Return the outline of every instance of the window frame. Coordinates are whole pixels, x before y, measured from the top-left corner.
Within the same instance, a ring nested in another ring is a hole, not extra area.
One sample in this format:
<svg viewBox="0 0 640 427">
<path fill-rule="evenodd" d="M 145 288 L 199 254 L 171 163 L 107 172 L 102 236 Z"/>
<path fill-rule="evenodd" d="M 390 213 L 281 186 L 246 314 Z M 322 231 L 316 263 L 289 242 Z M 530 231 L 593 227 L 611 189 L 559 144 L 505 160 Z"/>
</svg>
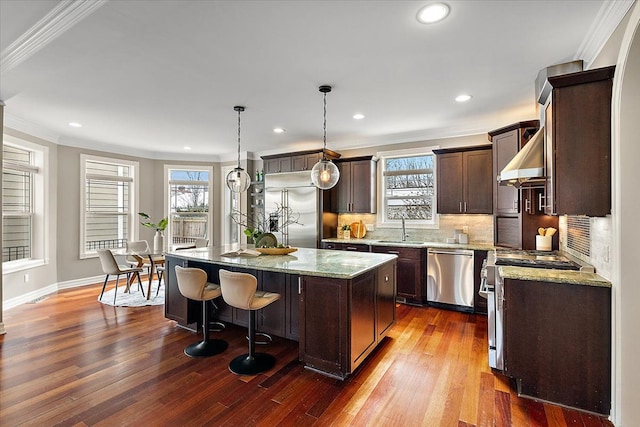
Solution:
<svg viewBox="0 0 640 427">
<path fill-rule="evenodd" d="M 171 171 L 181 171 L 204 172 L 208 172 L 208 202 L 207 223 L 206 227 L 207 231 L 207 238 L 211 244 L 214 238 L 213 217 L 213 211 L 214 201 L 213 196 L 214 188 L 213 186 L 214 182 L 213 177 L 214 171 L 212 166 L 200 165 L 170 164 L 172 165 L 164 164 L 164 209 L 165 215 L 168 219 L 167 231 L 165 234 L 165 241 L 171 242 L 173 235 L 171 215 L 172 216 L 170 199 L 171 197 L 171 186 L 173 181 L 171 179 Z M 205 181 L 181 181 L 186 183 L 201 182 Z"/>
<path fill-rule="evenodd" d="M 31 257 L 12 261 L 2 262 L 3 273 L 10 273 L 48 264 L 49 260 L 48 243 L 49 218 L 47 214 L 49 207 L 49 191 L 46 191 L 45 187 L 49 181 L 49 147 L 24 140 L 7 134 L 3 134 L 3 151 L 6 145 L 31 152 L 32 157 L 30 166 L 16 167 L 16 169 L 31 172 L 31 199 L 30 226 L 31 230 L 30 245 Z M 5 160 L 3 155 L 3 171 L 5 166 Z M 3 209 L 3 217 L 12 214 L 5 214 Z"/>
<path fill-rule="evenodd" d="M 80 231 L 79 254 L 80 259 L 86 259 L 98 257 L 96 249 L 91 251 L 86 250 L 86 232 L 87 214 L 86 210 L 87 174 L 87 162 L 102 163 L 121 166 L 125 166 L 130 168 L 129 206 L 128 221 L 128 240 L 137 240 L 139 228 L 138 221 L 139 178 L 139 162 L 135 161 L 84 154 L 80 154 L 80 161 Z"/>
<path fill-rule="evenodd" d="M 440 148 L 438 145 L 431 146 L 380 152 L 375 153 L 379 160 L 378 162 L 377 183 L 380 190 L 380 196 L 378 200 L 378 209 L 376 217 L 376 227 L 383 228 L 398 228 L 402 222 L 401 220 L 390 220 L 386 219 L 386 208 L 387 204 L 385 180 L 385 164 L 386 159 L 406 157 L 433 156 L 433 180 L 434 184 L 433 193 L 433 200 L 432 204 L 433 210 L 432 220 L 418 220 L 406 219 L 406 225 L 412 228 L 431 229 L 439 229 L 439 215 L 437 212 L 437 162 L 433 150 Z"/>
</svg>

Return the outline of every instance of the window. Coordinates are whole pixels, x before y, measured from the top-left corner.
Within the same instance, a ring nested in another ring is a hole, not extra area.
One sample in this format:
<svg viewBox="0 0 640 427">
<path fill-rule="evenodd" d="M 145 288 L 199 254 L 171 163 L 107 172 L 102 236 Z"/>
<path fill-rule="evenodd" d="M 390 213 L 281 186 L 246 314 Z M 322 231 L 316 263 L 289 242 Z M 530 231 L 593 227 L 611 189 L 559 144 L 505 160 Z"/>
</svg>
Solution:
<svg viewBox="0 0 640 427">
<path fill-rule="evenodd" d="M 3 135 L 3 154 L 2 201 L 3 231 L 2 243 L 3 249 L 3 272 L 11 272 L 44 264 L 46 260 L 45 233 L 47 217 L 45 213 L 47 197 L 44 185 L 47 171 L 48 151 L 47 147 L 25 141 L 8 135 Z"/>
<path fill-rule="evenodd" d="M 196 238 L 206 238 L 211 240 L 210 230 L 212 222 L 210 212 L 210 193 L 209 189 L 211 185 L 212 169 L 208 167 L 203 168 L 191 167 L 165 167 L 165 173 L 168 178 L 168 215 L 170 219 L 167 231 L 171 244 L 194 243 Z"/>
<path fill-rule="evenodd" d="M 128 240 L 132 239 L 135 234 L 137 215 L 136 209 L 137 203 L 135 198 L 138 163 L 83 155 L 81 159 L 82 166 L 83 182 L 81 243 L 80 256 L 84 258 L 96 255 L 96 250 L 102 248 L 123 248 Z"/>
<path fill-rule="evenodd" d="M 436 225 L 437 219 L 435 204 L 435 178 L 434 167 L 435 157 L 430 149 L 405 150 L 393 152 L 377 153 L 381 160 L 381 179 L 382 197 L 379 221 L 380 225 L 395 224 L 403 218 L 413 226 L 420 225 Z"/>
</svg>

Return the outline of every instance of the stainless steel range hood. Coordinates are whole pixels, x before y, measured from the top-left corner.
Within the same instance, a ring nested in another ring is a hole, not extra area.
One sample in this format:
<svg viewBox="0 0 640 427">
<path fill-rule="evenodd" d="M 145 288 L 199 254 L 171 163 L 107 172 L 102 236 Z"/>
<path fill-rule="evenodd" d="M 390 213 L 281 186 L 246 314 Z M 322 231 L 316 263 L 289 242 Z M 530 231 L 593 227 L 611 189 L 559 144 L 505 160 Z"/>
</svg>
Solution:
<svg viewBox="0 0 640 427">
<path fill-rule="evenodd" d="M 505 167 L 500 173 L 498 180 L 501 185 L 510 185 L 518 187 L 523 186 L 532 186 L 541 185 L 545 181 L 544 158 L 544 126 L 538 130 L 527 144 L 514 157 Z"/>
</svg>

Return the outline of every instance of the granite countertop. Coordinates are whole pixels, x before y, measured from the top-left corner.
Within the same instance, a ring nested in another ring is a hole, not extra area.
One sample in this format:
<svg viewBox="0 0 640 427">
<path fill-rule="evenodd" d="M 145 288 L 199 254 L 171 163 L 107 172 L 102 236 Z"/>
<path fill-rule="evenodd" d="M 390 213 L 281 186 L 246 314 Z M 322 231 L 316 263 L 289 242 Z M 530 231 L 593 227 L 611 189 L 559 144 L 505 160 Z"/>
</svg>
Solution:
<svg viewBox="0 0 640 427">
<path fill-rule="evenodd" d="M 362 252 L 354 252 L 345 257 L 344 252 L 331 250 L 300 248 L 295 252 L 287 255 L 271 255 L 249 256 L 245 255 L 235 256 L 221 256 L 221 254 L 238 248 L 238 245 L 228 245 L 228 246 L 187 249 L 167 252 L 166 255 L 197 261 L 210 262 L 223 265 L 294 274 L 344 279 L 351 279 L 397 258 L 397 255 Z"/>
<path fill-rule="evenodd" d="M 543 269 L 526 267 L 500 266 L 498 271 L 501 277 L 508 279 L 563 283 L 568 284 L 592 286 L 605 287 L 611 287 L 611 282 L 594 273 L 569 270 Z"/>
<path fill-rule="evenodd" d="M 416 248 L 429 248 L 452 249 L 480 250 L 487 251 L 494 250 L 495 248 L 494 244 L 470 242 L 466 244 L 438 242 L 425 242 L 408 240 L 403 242 L 399 240 L 383 239 L 384 240 L 366 239 L 359 239 L 355 238 L 349 239 L 327 238 L 329 239 L 322 239 L 322 242 L 334 243 L 355 244 L 382 246 L 409 247 Z"/>
</svg>

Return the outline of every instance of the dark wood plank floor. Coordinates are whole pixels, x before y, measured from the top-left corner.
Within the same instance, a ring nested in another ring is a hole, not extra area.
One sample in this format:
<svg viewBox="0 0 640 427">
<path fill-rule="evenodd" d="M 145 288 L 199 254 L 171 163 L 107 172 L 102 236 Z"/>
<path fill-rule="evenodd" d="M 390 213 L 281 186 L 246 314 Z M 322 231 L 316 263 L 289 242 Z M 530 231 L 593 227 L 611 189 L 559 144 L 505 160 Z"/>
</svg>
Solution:
<svg viewBox="0 0 640 427">
<path fill-rule="evenodd" d="M 297 362 L 297 343 L 280 339 L 261 349 L 276 355 L 278 365 L 266 374 L 250 377 L 239 377 L 229 372 L 226 366 L 233 357 L 246 351 L 245 330 L 231 325 L 225 332 L 211 334 L 229 341 L 229 349 L 220 356 L 204 359 L 191 359 L 184 355 L 183 348 L 200 337 L 163 318 L 163 306 L 136 308 L 109 307 L 96 301 L 101 286 L 88 286 L 48 296 L 40 302 L 21 306 L 5 312 L 6 335 L 0 337 L 0 426 L 106 426 L 123 425 L 152 426 L 245 425 L 280 426 L 302 425 L 413 426 L 611 426 L 607 420 L 584 413 L 517 397 L 504 377 L 492 373 L 487 364 L 486 317 L 429 308 L 419 308 L 399 305 L 397 323 L 384 343 L 351 378 L 343 382 L 306 370 Z"/>
</svg>

